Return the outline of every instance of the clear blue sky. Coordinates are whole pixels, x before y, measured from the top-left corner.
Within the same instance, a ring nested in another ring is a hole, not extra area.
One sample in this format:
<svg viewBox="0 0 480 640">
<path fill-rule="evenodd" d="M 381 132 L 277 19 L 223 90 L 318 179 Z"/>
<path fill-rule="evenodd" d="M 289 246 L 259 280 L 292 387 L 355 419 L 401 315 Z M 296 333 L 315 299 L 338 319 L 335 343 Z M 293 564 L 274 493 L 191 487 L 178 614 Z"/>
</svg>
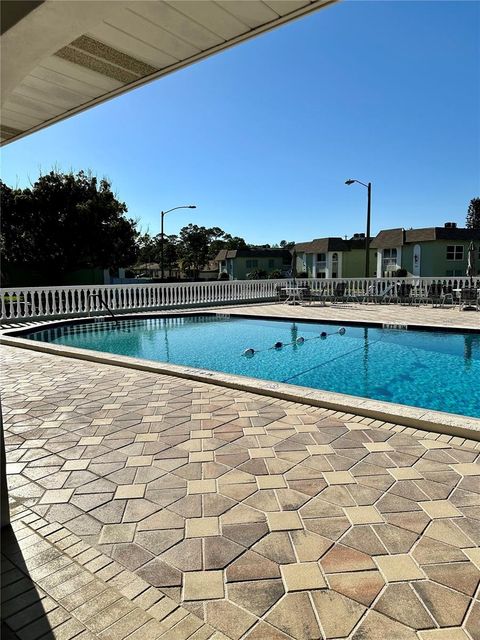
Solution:
<svg viewBox="0 0 480 640">
<path fill-rule="evenodd" d="M 167 218 L 166 232 L 173 233 L 190 221 L 209 226 L 218 226 L 253 243 L 275 243 L 283 239 L 301 241 L 317 237 L 364 231 L 366 192 L 361 186 L 343 186 L 348 176 L 373 183 L 372 232 L 381 228 L 441 225 L 450 219 L 463 225 L 469 200 L 479 194 L 480 96 L 479 2 L 458 0 L 433 2 L 346 1 L 330 7 L 159 80 L 3 148 L 3 179 L 10 185 L 24 186 L 55 166 L 62 170 L 88 169 L 111 180 L 117 195 L 127 203 L 130 215 L 140 220 L 142 229 L 159 232 L 159 210 L 190 202 L 198 205 L 196 212 L 177 212 Z"/>
</svg>

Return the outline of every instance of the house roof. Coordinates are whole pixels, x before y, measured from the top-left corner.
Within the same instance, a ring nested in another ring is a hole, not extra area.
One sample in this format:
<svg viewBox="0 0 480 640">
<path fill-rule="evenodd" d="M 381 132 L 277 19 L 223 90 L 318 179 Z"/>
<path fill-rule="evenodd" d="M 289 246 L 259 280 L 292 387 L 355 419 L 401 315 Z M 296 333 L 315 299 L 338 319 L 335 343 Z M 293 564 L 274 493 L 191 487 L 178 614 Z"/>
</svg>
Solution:
<svg viewBox="0 0 480 640">
<path fill-rule="evenodd" d="M 389 229 L 380 231 L 371 243 L 371 248 L 393 248 L 409 244 L 439 240 L 465 241 L 480 240 L 480 230 L 454 227 L 429 227 L 427 228 L 411 229 L 405 230 L 401 228 Z"/>
<path fill-rule="evenodd" d="M 316 253 L 326 253 L 330 251 L 349 251 L 350 249 L 348 242 L 339 237 L 331 237 L 327 238 L 321 238 L 315 239 L 309 242 L 297 243 L 294 248 L 297 252 Z"/>
<path fill-rule="evenodd" d="M 251 258 L 266 258 L 275 257 L 291 260 L 291 251 L 284 249 L 280 249 L 246 248 L 248 249 L 224 250 L 220 250 L 215 259 L 217 261 L 222 261 L 226 259 L 242 257 Z"/>
<path fill-rule="evenodd" d="M 405 243 L 412 243 L 439 240 L 459 240 L 468 241 L 480 239 L 480 229 L 455 228 L 437 227 L 433 227 L 431 228 L 405 230 Z"/>
<path fill-rule="evenodd" d="M 393 248 L 404 245 L 404 228 L 393 228 L 395 229 L 382 230 L 378 233 L 376 237 L 372 240 L 371 248 Z"/>
</svg>

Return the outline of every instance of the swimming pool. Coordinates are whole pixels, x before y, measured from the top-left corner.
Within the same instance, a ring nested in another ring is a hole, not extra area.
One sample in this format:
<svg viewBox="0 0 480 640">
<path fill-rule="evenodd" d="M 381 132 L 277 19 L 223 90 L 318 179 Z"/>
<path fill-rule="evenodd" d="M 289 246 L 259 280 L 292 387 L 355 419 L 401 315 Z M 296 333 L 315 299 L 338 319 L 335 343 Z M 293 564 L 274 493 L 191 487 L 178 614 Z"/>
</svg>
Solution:
<svg viewBox="0 0 480 640">
<path fill-rule="evenodd" d="M 379 400 L 480 418 L 480 394 L 478 388 L 480 377 L 480 333 L 459 333 L 418 330 L 393 330 L 368 326 L 347 326 L 330 324 L 247 318 L 217 314 L 205 314 L 170 317 L 136 318 L 113 321 L 66 324 L 22 333 L 23 338 L 217 371 L 281 382 Z M 252 355 L 244 354 L 249 347 L 256 352 Z M 275 343 L 282 343 L 282 347 L 274 348 Z"/>
</svg>

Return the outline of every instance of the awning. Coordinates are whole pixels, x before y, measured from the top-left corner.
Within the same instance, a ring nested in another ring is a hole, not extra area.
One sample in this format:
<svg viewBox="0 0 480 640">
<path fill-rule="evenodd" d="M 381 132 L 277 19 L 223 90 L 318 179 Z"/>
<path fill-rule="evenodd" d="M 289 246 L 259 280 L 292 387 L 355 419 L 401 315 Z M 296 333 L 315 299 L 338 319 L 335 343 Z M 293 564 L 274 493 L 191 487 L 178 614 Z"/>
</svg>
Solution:
<svg viewBox="0 0 480 640">
<path fill-rule="evenodd" d="M 0 139 L 3 145 L 143 84 L 337 1 L 333 0 L 83 0 L 58 1 L 3 0 L 1 48 L 2 60 L 1 122 Z"/>
</svg>

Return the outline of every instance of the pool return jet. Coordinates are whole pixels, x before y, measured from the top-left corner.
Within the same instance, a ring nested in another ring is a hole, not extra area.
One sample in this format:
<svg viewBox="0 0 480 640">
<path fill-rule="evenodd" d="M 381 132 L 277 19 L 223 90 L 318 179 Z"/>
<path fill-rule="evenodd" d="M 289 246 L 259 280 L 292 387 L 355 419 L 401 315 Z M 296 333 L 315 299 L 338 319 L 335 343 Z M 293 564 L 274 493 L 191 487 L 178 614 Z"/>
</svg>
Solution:
<svg viewBox="0 0 480 640">
<path fill-rule="evenodd" d="M 273 346 L 264 349 L 260 349 L 248 348 L 244 350 L 242 355 L 249 358 L 253 357 L 255 354 L 272 350 L 281 350 L 283 347 L 295 345 L 301 345 L 308 341 L 316 340 L 320 339 L 323 340 L 330 336 L 337 335 L 343 336 L 346 332 L 346 328 L 342 327 L 337 330 L 337 331 L 330 333 L 323 331 L 319 335 L 309 338 L 305 338 L 301 335 L 291 342 L 285 343 L 279 341 L 275 342 Z"/>
</svg>

